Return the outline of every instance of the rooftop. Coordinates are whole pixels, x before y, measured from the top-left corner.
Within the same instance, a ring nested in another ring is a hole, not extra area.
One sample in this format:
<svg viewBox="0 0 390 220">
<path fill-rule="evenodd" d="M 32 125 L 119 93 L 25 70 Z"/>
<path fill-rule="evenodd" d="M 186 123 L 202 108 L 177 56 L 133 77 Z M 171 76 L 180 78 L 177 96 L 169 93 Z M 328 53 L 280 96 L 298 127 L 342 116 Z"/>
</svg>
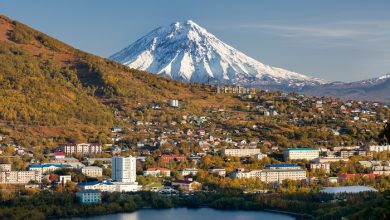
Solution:
<svg viewBox="0 0 390 220">
<path fill-rule="evenodd" d="M 319 151 L 319 149 L 313 148 L 287 148 L 288 151 L 291 151 L 298 150 L 296 151 L 301 150 L 308 150 Z"/>
<path fill-rule="evenodd" d="M 334 194 L 341 193 L 357 193 L 370 191 L 371 192 L 377 192 L 377 190 L 373 188 L 365 186 L 341 186 L 339 187 L 328 187 L 322 190 L 321 191 L 321 192 L 326 193 Z"/>
</svg>

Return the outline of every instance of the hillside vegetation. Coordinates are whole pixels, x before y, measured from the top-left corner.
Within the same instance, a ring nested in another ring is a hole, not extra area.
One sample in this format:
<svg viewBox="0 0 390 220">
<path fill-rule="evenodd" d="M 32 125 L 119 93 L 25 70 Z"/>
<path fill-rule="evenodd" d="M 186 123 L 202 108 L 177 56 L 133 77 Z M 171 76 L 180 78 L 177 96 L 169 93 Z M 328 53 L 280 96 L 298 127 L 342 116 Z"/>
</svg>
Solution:
<svg viewBox="0 0 390 220">
<path fill-rule="evenodd" d="M 192 100 L 191 104 L 187 104 L 183 110 L 190 109 L 194 112 L 201 112 L 200 105 L 218 105 L 222 103 L 233 103 L 238 101 L 230 97 L 208 96 L 212 93 L 210 87 L 200 86 L 191 86 L 125 67 L 108 60 L 80 51 L 27 26 L 4 16 L 0 16 L 0 121 L 3 125 L 0 132 L 9 135 L 25 145 L 32 145 L 40 143 L 47 144 L 48 137 L 55 137 L 57 142 L 70 141 L 95 141 L 99 134 L 105 135 L 116 121 L 113 115 L 114 109 L 131 111 L 136 107 L 146 105 L 151 102 L 167 102 L 170 98 Z"/>
</svg>

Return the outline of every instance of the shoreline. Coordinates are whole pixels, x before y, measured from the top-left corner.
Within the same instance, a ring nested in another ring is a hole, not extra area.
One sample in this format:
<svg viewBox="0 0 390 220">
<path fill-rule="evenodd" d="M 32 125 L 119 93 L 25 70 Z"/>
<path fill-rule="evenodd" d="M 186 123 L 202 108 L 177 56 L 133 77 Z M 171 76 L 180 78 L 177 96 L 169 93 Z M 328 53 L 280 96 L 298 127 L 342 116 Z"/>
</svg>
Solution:
<svg viewBox="0 0 390 220">
<path fill-rule="evenodd" d="M 232 212 L 252 212 L 256 213 L 257 212 L 268 213 L 281 214 L 287 216 L 293 217 L 297 219 L 299 219 L 299 217 L 303 217 L 307 214 L 302 214 L 298 213 L 279 210 L 268 209 L 258 210 L 233 209 L 217 209 L 209 206 L 203 205 L 205 206 L 197 207 L 188 207 L 182 206 L 167 208 L 161 208 L 145 207 L 135 210 L 131 212 L 115 212 L 111 213 L 101 214 L 86 216 L 80 216 L 58 217 L 60 218 L 52 216 L 47 219 L 52 219 L 67 220 L 75 218 L 86 218 L 101 217 L 110 215 L 125 214 L 129 214 L 137 212 L 143 210 L 154 210 L 158 211 L 161 210 L 182 209 L 196 210 L 197 209 L 209 209 L 211 210 L 225 212 L 223 211 Z M 309 217 L 313 217 L 310 215 L 306 216 Z"/>
</svg>

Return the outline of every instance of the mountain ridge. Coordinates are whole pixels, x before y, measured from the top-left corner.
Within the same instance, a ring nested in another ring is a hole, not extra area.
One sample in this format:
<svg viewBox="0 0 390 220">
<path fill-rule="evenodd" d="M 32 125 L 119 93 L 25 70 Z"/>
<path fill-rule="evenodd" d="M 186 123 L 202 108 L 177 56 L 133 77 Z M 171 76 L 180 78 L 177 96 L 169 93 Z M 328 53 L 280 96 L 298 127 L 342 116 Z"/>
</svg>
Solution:
<svg viewBox="0 0 390 220">
<path fill-rule="evenodd" d="M 325 80 L 319 79 L 283 69 L 266 65 L 248 56 L 220 40 L 215 36 L 191 20 L 183 22 L 175 22 L 168 26 L 156 28 L 130 45 L 109 57 L 113 60 L 133 68 L 143 70 L 172 78 L 176 80 L 187 82 L 196 82 L 205 83 L 211 80 L 212 84 L 236 84 L 248 86 L 255 85 L 270 86 L 274 85 L 277 86 L 298 88 L 307 85 L 317 85 L 325 83 Z"/>
</svg>

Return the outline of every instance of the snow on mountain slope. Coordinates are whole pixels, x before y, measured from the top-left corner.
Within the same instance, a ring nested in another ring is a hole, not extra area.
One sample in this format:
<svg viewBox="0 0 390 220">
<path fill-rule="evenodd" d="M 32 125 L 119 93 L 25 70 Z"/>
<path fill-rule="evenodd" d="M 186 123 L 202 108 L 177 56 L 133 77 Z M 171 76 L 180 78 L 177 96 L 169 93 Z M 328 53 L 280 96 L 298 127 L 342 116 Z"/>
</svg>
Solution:
<svg viewBox="0 0 390 220">
<path fill-rule="evenodd" d="M 341 98 L 346 100 L 351 99 L 362 100 L 375 101 L 379 101 L 387 103 L 390 103 L 390 73 L 385 75 L 375 78 L 353 82 L 348 83 L 338 82 L 329 83 L 317 86 L 306 86 L 302 88 L 302 92 L 310 95 L 321 96 L 332 96 Z"/>
<path fill-rule="evenodd" d="M 289 88 L 299 88 L 306 85 L 319 85 L 326 82 L 323 80 L 307 76 L 287 70 L 266 65 L 248 56 L 223 42 L 213 35 L 189 19 L 187 22 L 176 22 L 167 27 L 161 27 L 154 30 L 119 52 L 111 56 L 110 59 L 134 68 L 147 71 L 169 77 L 178 80 L 188 82 L 199 82 L 203 83 L 208 82 L 215 84 L 224 84 L 229 83 L 243 85 L 265 85 L 270 86 L 274 85 Z"/>
</svg>

